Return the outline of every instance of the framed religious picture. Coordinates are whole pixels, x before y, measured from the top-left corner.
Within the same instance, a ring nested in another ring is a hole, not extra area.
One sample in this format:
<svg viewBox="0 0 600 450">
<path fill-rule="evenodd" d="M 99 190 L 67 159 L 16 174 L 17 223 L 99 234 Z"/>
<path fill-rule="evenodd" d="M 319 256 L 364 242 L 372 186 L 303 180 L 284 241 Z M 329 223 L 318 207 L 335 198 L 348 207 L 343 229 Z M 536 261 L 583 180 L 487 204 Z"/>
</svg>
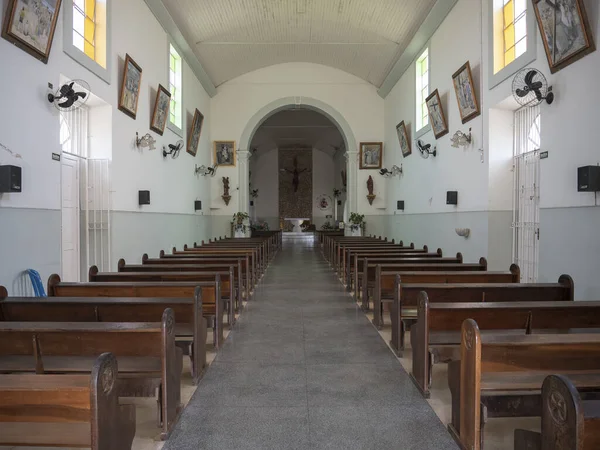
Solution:
<svg viewBox="0 0 600 450">
<path fill-rule="evenodd" d="M 197 108 L 195 111 L 188 137 L 187 149 L 186 150 L 188 153 L 195 157 L 197 153 L 203 122 L 204 117 Z"/>
<path fill-rule="evenodd" d="M 217 165 L 222 166 L 235 166 L 235 141 L 214 141 L 214 161 Z"/>
<path fill-rule="evenodd" d="M 41 61 L 47 64 L 49 57 L 61 4 L 61 0 L 8 0 L 4 23 L 2 30 L 2 37 Z"/>
<path fill-rule="evenodd" d="M 452 77 L 460 114 L 463 124 L 480 115 L 480 109 L 475 90 L 470 65 L 468 61 L 454 73 Z"/>
<path fill-rule="evenodd" d="M 171 97 L 170 92 L 165 88 L 159 84 L 150 127 L 150 129 L 162 136 L 169 116 L 169 112 Z"/>
<path fill-rule="evenodd" d="M 134 119 L 136 119 L 139 96 L 141 87 L 142 71 L 141 67 L 126 53 L 122 82 L 120 91 L 118 108 L 120 110 Z"/>
<path fill-rule="evenodd" d="M 412 151 L 406 128 L 404 120 L 396 126 L 397 135 L 399 142 L 403 157 L 406 157 L 410 155 Z"/>
<path fill-rule="evenodd" d="M 365 142 L 360 144 L 360 169 L 381 169 L 382 165 L 383 153 L 383 142 Z"/>
<path fill-rule="evenodd" d="M 448 133 L 448 127 L 437 88 L 434 92 L 427 97 L 426 101 L 429 117 L 429 122 L 435 137 L 437 139 Z"/>
<path fill-rule="evenodd" d="M 589 22 L 587 16 L 583 0 L 533 0 L 534 9 L 542 38 L 547 58 L 551 72 L 554 73 L 569 65 L 595 50 L 595 46 Z"/>
</svg>

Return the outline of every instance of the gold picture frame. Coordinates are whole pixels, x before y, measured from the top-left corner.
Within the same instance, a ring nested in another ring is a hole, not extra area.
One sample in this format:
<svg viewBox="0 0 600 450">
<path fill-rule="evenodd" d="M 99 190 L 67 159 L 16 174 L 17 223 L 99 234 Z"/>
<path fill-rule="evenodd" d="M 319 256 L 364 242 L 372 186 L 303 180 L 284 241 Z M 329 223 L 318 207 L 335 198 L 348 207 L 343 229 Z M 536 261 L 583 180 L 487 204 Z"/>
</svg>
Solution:
<svg viewBox="0 0 600 450">
<path fill-rule="evenodd" d="M 197 108 L 196 108 L 188 136 L 186 152 L 190 154 L 195 157 L 197 153 L 199 143 L 201 134 L 204 117 Z"/>
<path fill-rule="evenodd" d="M 171 98 L 171 93 L 159 83 L 150 127 L 150 129 L 162 136 L 164 134 L 164 130 L 169 119 L 169 113 Z"/>
<path fill-rule="evenodd" d="M 361 170 L 381 169 L 382 165 L 383 155 L 383 142 L 360 142 L 360 157 L 359 161 Z"/>
<path fill-rule="evenodd" d="M 586 12 L 583 0 L 560 0 L 560 6 L 556 0 L 550 1 L 532 0 L 538 25 L 542 38 L 550 70 L 553 74 L 582 58 L 596 49 L 592 33 Z"/>
<path fill-rule="evenodd" d="M 236 158 L 235 141 L 214 141 L 213 150 L 214 159 L 214 163 L 219 166 L 228 167 L 235 167 L 236 163 Z"/>
<path fill-rule="evenodd" d="M 137 115 L 137 111 L 142 78 L 142 68 L 131 58 L 129 54 L 126 54 L 122 80 L 119 96 L 118 109 L 135 120 Z"/>
<path fill-rule="evenodd" d="M 476 117 L 480 115 L 480 107 L 476 93 L 469 60 L 452 75 L 454 89 L 455 91 L 462 122 L 464 124 Z"/>
<path fill-rule="evenodd" d="M 412 151 L 410 141 L 408 138 L 408 135 L 405 123 L 404 121 L 401 121 L 396 127 L 397 134 L 402 154 L 404 158 L 411 155 Z"/>
<path fill-rule="evenodd" d="M 61 0 L 46 0 L 40 3 L 40 8 L 33 8 L 28 4 L 23 3 L 18 0 L 8 0 L 4 18 L 4 22 L 1 34 L 3 38 L 12 43 L 22 50 L 44 63 L 47 64 L 51 50 L 55 31 L 60 10 Z"/>
<path fill-rule="evenodd" d="M 436 89 L 426 98 L 426 102 L 428 110 L 430 127 L 433 132 L 436 139 L 437 139 L 449 133 L 448 126 L 439 94 L 438 90 Z"/>
</svg>

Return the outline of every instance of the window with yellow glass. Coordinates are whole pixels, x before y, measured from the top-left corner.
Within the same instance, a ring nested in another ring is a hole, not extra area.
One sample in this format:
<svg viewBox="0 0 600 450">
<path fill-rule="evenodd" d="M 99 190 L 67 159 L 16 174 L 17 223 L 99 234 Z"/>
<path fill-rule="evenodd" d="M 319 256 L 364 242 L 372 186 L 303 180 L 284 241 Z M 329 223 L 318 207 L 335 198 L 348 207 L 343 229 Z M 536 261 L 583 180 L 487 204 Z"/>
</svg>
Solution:
<svg viewBox="0 0 600 450">
<path fill-rule="evenodd" d="M 72 0 L 73 34 L 73 46 L 80 50 L 88 57 L 106 69 L 106 0 L 102 1 L 98 0 Z"/>
<path fill-rule="evenodd" d="M 502 68 L 507 66 L 520 56 L 526 52 L 527 48 L 527 0 L 503 0 L 502 16 L 503 22 L 503 30 L 502 34 L 503 44 L 503 55 Z"/>
</svg>

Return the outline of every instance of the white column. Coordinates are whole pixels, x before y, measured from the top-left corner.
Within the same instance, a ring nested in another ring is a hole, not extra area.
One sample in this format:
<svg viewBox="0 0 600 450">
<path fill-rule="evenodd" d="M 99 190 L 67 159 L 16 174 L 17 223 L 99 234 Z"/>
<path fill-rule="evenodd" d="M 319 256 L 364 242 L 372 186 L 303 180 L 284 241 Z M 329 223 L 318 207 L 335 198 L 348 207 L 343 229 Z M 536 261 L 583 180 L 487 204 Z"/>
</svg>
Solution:
<svg viewBox="0 0 600 450">
<path fill-rule="evenodd" d="M 357 209 L 358 202 L 357 201 L 357 189 L 358 169 L 358 165 L 359 151 L 347 151 L 346 155 L 347 163 L 347 192 L 348 212 L 358 212 Z M 344 221 L 347 221 L 347 217 L 344 217 Z"/>
<path fill-rule="evenodd" d="M 249 165 L 250 151 L 238 149 L 237 154 L 239 178 L 238 177 L 239 189 L 238 211 L 249 213 Z"/>
</svg>

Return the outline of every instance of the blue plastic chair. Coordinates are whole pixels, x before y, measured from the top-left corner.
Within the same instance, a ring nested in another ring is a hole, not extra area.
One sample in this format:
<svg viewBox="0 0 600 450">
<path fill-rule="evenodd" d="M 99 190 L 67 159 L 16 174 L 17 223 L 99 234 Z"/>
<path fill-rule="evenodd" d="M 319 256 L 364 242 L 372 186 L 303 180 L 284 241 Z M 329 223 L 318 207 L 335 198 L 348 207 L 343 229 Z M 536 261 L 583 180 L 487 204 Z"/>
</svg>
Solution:
<svg viewBox="0 0 600 450">
<path fill-rule="evenodd" d="M 35 269 L 29 269 L 26 271 L 29 276 L 34 292 L 35 297 L 47 297 L 40 274 Z"/>
</svg>

